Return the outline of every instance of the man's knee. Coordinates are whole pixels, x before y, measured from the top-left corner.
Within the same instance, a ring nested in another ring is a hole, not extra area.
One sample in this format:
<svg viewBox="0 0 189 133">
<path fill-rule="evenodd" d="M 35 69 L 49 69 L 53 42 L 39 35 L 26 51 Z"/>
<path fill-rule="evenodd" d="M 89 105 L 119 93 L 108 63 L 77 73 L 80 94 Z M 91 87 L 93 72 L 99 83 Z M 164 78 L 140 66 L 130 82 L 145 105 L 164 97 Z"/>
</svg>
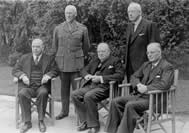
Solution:
<svg viewBox="0 0 189 133">
<path fill-rule="evenodd" d="M 29 90 L 27 88 L 23 88 L 19 91 L 18 96 L 20 98 L 27 97 L 29 94 Z"/>
<path fill-rule="evenodd" d="M 40 89 L 39 94 L 38 92 L 38 96 L 48 96 L 48 90 L 46 89 Z"/>
<path fill-rule="evenodd" d="M 87 92 L 84 96 L 84 101 L 87 102 L 93 100 L 95 96 L 93 96 L 95 95 L 89 92 Z"/>
<path fill-rule="evenodd" d="M 134 101 L 129 101 L 125 106 L 125 108 L 129 109 L 133 109 L 136 105 L 132 102 Z"/>
</svg>

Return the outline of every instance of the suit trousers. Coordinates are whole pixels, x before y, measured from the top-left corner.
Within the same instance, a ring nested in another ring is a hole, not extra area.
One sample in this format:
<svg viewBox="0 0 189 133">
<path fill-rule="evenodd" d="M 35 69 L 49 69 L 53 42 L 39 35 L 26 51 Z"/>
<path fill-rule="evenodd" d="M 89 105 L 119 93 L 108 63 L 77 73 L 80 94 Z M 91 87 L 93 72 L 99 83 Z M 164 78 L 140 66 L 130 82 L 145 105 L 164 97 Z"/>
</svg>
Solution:
<svg viewBox="0 0 189 133">
<path fill-rule="evenodd" d="M 70 85 L 72 86 L 72 90 L 75 90 L 76 88 L 76 83 L 74 79 L 78 77 L 79 77 L 79 72 L 60 72 L 61 88 L 61 98 L 62 108 L 61 112 L 65 115 L 68 115 L 69 113 L 70 96 Z"/>
<path fill-rule="evenodd" d="M 97 103 L 105 99 L 109 96 L 109 89 L 107 88 L 101 88 L 97 86 L 89 85 L 86 86 L 77 90 L 73 92 L 71 96 L 80 120 L 80 122 L 87 122 L 87 126 L 91 128 L 94 127 L 98 127 L 100 126 L 99 121 L 98 110 Z"/>
<path fill-rule="evenodd" d="M 36 103 L 37 103 L 38 118 L 39 120 L 43 120 L 45 116 L 46 109 L 48 97 L 48 89 L 46 87 L 42 86 L 36 89 L 30 88 L 21 88 L 19 91 L 18 98 L 19 96 L 19 101 L 21 108 L 22 121 L 25 122 L 31 121 L 31 98 L 32 98 L 36 97 L 37 99 Z"/>
<path fill-rule="evenodd" d="M 127 97 L 120 97 L 116 98 L 111 102 L 109 115 L 107 121 L 105 128 L 105 130 L 109 133 L 133 133 L 134 129 L 136 125 L 136 120 L 142 115 L 143 111 L 147 110 L 149 105 L 149 98 L 140 96 L 129 96 Z"/>
</svg>

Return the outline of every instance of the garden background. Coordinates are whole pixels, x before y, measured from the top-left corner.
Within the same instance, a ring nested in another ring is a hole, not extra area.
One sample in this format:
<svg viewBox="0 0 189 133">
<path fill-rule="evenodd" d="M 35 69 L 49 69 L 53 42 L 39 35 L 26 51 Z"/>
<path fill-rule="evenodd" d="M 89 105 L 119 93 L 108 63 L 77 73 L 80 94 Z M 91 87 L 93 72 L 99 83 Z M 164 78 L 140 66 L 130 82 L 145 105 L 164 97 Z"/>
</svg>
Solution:
<svg viewBox="0 0 189 133">
<path fill-rule="evenodd" d="M 52 38 L 54 27 L 64 21 L 64 10 L 67 4 L 72 4 L 77 7 L 78 13 L 77 20 L 86 25 L 89 31 L 90 42 L 92 46 L 90 50 L 93 53 L 97 44 L 102 41 L 108 42 L 112 49 L 114 55 L 119 57 L 124 61 L 126 36 L 125 35 L 128 21 L 127 12 L 127 6 L 131 0 L 14 0 L 10 1 L 4 0 L 0 0 L 0 74 L 0 94 L 14 95 L 14 90 L 11 79 L 11 68 L 15 63 L 18 57 L 23 54 L 31 51 L 31 47 L 30 47 L 32 39 L 36 37 L 41 37 L 45 43 L 45 51 L 49 53 L 52 43 Z M 140 3 L 142 7 L 144 17 L 157 23 L 161 34 L 161 42 L 164 56 L 180 70 L 179 79 L 180 79 L 178 93 L 177 92 L 178 97 L 177 102 L 179 111 L 189 111 L 189 100 L 188 96 L 189 92 L 189 85 L 188 81 L 189 77 L 189 0 L 133 0 Z M 6 65 L 12 66 L 10 68 Z"/>
</svg>

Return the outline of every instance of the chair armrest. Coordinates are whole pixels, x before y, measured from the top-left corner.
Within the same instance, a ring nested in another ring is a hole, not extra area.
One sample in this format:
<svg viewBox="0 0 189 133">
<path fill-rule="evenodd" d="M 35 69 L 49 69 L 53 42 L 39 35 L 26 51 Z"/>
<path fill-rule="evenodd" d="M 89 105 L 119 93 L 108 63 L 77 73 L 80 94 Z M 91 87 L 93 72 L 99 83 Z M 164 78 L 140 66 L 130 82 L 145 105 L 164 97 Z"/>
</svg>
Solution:
<svg viewBox="0 0 189 133">
<path fill-rule="evenodd" d="M 148 91 L 147 94 L 157 94 L 165 92 L 175 91 L 176 90 L 176 86 L 171 86 L 171 88 L 167 90 L 158 90 Z"/>
<path fill-rule="evenodd" d="M 82 77 L 78 77 L 73 80 L 78 81 L 82 80 Z"/>
<path fill-rule="evenodd" d="M 110 81 L 109 84 L 112 85 L 116 83 L 116 81 Z"/>
<path fill-rule="evenodd" d="M 119 87 L 121 88 L 126 87 L 130 87 L 132 85 L 130 83 L 126 83 L 124 84 L 120 84 Z"/>
</svg>

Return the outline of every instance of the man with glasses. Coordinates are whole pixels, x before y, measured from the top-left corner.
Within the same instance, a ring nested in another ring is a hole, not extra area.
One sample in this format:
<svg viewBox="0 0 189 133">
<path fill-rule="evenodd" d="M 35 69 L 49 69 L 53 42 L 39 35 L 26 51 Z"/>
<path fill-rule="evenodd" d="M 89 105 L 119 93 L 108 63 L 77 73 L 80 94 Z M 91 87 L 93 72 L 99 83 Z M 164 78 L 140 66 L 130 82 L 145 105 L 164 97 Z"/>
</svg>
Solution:
<svg viewBox="0 0 189 133">
<path fill-rule="evenodd" d="M 82 131 L 88 129 L 89 129 L 88 133 L 95 133 L 99 132 L 100 128 L 100 126 L 98 118 L 98 112 L 97 103 L 109 97 L 109 82 L 112 81 L 120 81 L 122 80 L 124 75 L 123 73 L 123 69 L 121 61 L 117 58 L 112 56 L 111 55 L 110 49 L 107 43 L 100 43 L 97 48 L 97 54 L 98 58 L 94 58 L 81 72 L 82 76 L 85 80 L 82 86 L 77 90 L 73 92 L 71 96 L 77 112 L 81 123 L 78 127 L 77 131 Z"/>
<path fill-rule="evenodd" d="M 134 96 L 130 96 L 120 97 L 113 99 L 110 106 L 110 110 L 109 117 L 108 117 L 105 130 L 109 133 L 133 133 L 134 129 L 136 125 L 136 120 L 141 117 L 139 117 L 141 113 L 149 108 L 149 96 L 146 92 L 153 90 L 164 90 L 169 89 L 171 85 L 173 82 L 174 75 L 174 71 L 172 65 L 162 58 L 161 53 L 161 47 L 159 43 L 153 42 L 155 43 L 150 43 L 147 47 L 147 53 L 148 61 L 144 63 L 143 64 L 131 77 L 131 84 L 136 93 Z"/>
</svg>

